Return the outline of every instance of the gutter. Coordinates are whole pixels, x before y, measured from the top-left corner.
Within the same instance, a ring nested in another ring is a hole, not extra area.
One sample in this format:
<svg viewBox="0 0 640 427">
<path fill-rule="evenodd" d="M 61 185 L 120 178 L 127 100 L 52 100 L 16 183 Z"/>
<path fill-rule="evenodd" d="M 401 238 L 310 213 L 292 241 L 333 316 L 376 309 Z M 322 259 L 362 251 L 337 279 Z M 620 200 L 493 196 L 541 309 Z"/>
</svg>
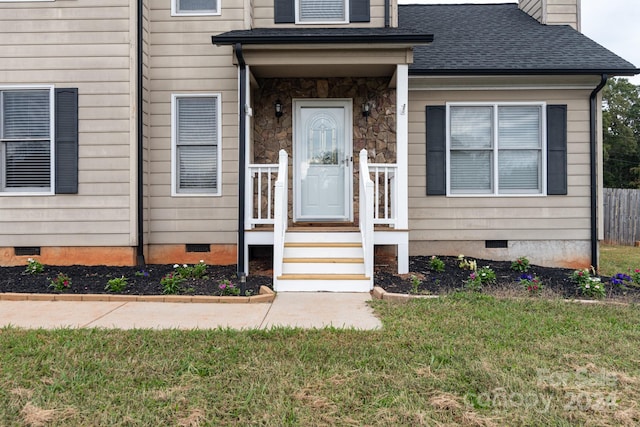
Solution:
<svg viewBox="0 0 640 427">
<path fill-rule="evenodd" d="M 143 147 L 144 140 L 143 123 L 144 116 L 143 111 L 143 0 L 138 0 L 137 5 L 137 89 L 137 169 L 137 239 L 136 260 L 137 266 L 143 266 L 146 264 L 144 256 L 144 201 L 143 192 L 144 188 L 143 183 L 143 156 L 144 152 Z"/>
<path fill-rule="evenodd" d="M 212 43 L 216 45 L 235 45 L 239 44 L 250 45 L 265 45 L 270 44 L 274 45 L 283 44 L 368 44 L 372 45 L 377 44 L 408 43 L 415 45 L 418 44 L 427 44 L 433 42 L 434 35 L 430 34 L 391 34 L 387 35 L 371 34 L 328 34 L 322 35 L 311 33 L 305 33 L 301 32 L 294 35 L 236 35 L 238 36 L 226 35 L 212 36 Z"/>
<path fill-rule="evenodd" d="M 245 277 L 245 232 L 244 228 L 245 210 L 245 189 L 246 167 L 246 113 L 245 108 L 247 96 L 246 89 L 247 72 L 241 43 L 236 43 L 234 47 L 234 52 L 238 61 L 239 71 L 239 144 L 238 151 L 239 155 L 238 182 L 239 189 L 238 212 L 238 243 L 237 250 L 238 254 L 237 271 L 237 277 L 239 278 L 241 295 L 245 295 L 246 288 Z"/>
<path fill-rule="evenodd" d="M 468 69 L 464 70 L 456 69 L 440 69 L 436 70 L 414 69 L 409 68 L 409 76 L 467 76 L 508 75 L 519 76 L 523 75 L 527 76 L 536 75 L 603 75 L 632 76 L 640 73 L 640 69 L 613 69 L 609 70 L 595 69 L 498 69 Z"/>
<path fill-rule="evenodd" d="M 598 109 L 597 102 L 597 95 L 606 84 L 609 76 L 604 72 L 601 76 L 601 80 L 597 87 L 591 92 L 590 99 L 590 156 L 591 198 L 591 265 L 597 272 L 598 268 L 598 226 L 597 209 L 598 205 L 597 200 L 597 139 L 598 132 L 597 127 L 597 113 Z"/>
</svg>

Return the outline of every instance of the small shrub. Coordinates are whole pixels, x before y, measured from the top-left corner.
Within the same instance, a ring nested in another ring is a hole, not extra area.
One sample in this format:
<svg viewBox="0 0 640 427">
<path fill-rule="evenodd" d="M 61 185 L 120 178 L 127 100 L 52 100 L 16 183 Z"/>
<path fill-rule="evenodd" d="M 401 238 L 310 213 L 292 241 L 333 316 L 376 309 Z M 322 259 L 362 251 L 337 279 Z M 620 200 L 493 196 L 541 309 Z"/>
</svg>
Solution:
<svg viewBox="0 0 640 427">
<path fill-rule="evenodd" d="M 530 264 L 529 260 L 525 257 L 520 257 L 511 263 L 511 269 L 518 272 L 525 273 L 529 270 L 530 266 Z"/>
<path fill-rule="evenodd" d="M 445 270 L 445 263 L 440 259 L 439 259 L 436 255 L 432 256 L 429 262 L 429 266 L 433 271 L 440 272 L 444 272 Z"/>
<path fill-rule="evenodd" d="M 544 287 L 542 282 L 537 276 L 529 274 L 522 274 L 519 279 L 520 285 L 524 287 L 531 296 L 539 295 L 543 288 Z"/>
<path fill-rule="evenodd" d="M 640 269 L 634 269 L 631 273 L 630 271 L 630 276 L 632 280 L 633 283 L 630 285 L 636 287 L 640 287 Z"/>
<path fill-rule="evenodd" d="M 149 272 L 143 269 L 143 270 L 136 271 L 134 274 L 135 277 L 149 277 Z"/>
<path fill-rule="evenodd" d="M 461 253 L 458 257 L 459 263 L 459 268 L 463 269 L 467 269 L 472 271 L 476 271 L 477 269 L 477 262 L 474 260 L 467 260 Z"/>
<path fill-rule="evenodd" d="M 584 269 L 582 270 L 575 270 L 570 277 L 576 283 L 581 294 L 587 297 L 594 298 L 602 298 L 607 295 L 604 283 L 602 283 L 600 277 L 593 277 L 588 269 Z"/>
<path fill-rule="evenodd" d="M 181 284 L 186 280 L 182 276 L 176 273 L 172 272 L 167 274 L 161 279 L 160 283 L 163 289 L 163 294 L 178 294 L 181 290 Z"/>
<path fill-rule="evenodd" d="M 207 268 L 208 267 L 206 263 L 202 260 L 200 260 L 199 263 L 194 265 L 192 270 L 192 274 L 194 278 L 206 278 Z"/>
<path fill-rule="evenodd" d="M 56 278 L 50 280 L 50 284 L 49 286 L 53 288 L 56 292 L 63 292 L 70 289 L 72 284 L 71 279 L 67 275 L 63 273 L 59 273 Z"/>
<path fill-rule="evenodd" d="M 240 295 L 240 289 L 230 282 L 229 280 L 225 279 L 219 283 L 219 294 L 222 296 L 236 296 Z"/>
<path fill-rule="evenodd" d="M 177 274 L 186 279 L 189 278 L 194 278 L 199 279 L 206 278 L 207 264 L 201 259 L 198 264 L 191 266 L 184 264 L 182 266 L 178 264 L 174 264 L 174 268 Z"/>
<path fill-rule="evenodd" d="M 619 287 L 623 289 L 627 289 L 627 285 L 634 286 L 634 283 L 632 277 L 626 274 L 620 273 L 616 273 L 610 280 L 612 285 L 615 286 Z"/>
<path fill-rule="evenodd" d="M 109 292 L 119 293 L 121 292 L 127 287 L 128 283 L 128 279 L 124 276 L 116 278 L 115 278 L 108 280 L 106 287 L 105 285 L 105 290 Z"/>
<path fill-rule="evenodd" d="M 482 289 L 482 282 L 478 275 L 478 273 L 474 271 L 470 274 L 468 279 L 464 282 L 464 285 L 465 289 L 476 292 L 480 292 Z"/>
<path fill-rule="evenodd" d="M 37 260 L 32 258 L 28 258 L 27 263 L 27 265 L 25 269 L 25 273 L 28 274 L 33 275 L 42 273 L 44 270 L 44 266 Z"/>
<path fill-rule="evenodd" d="M 472 272 L 469 277 L 465 282 L 465 288 L 469 290 L 476 291 L 481 291 L 483 286 L 487 284 L 494 283 L 496 280 L 496 275 L 494 271 L 490 267 L 486 266 Z"/>
<path fill-rule="evenodd" d="M 410 279 L 411 281 L 411 293 L 414 294 L 418 294 L 419 292 L 419 288 L 420 282 L 419 278 L 415 275 L 411 275 Z"/>
</svg>

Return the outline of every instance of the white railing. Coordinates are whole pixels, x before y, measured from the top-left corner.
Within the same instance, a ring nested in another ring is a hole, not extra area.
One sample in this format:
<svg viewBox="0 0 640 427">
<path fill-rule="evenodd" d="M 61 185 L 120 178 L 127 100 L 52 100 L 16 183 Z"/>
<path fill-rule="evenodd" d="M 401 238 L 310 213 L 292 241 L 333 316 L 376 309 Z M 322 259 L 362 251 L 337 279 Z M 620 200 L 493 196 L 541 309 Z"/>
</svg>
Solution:
<svg viewBox="0 0 640 427">
<path fill-rule="evenodd" d="M 274 224 L 274 215 L 273 192 L 276 180 L 278 176 L 278 164 L 250 164 L 248 167 L 248 174 L 245 205 L 246 209 L 245 228 L 250 229 L 259 224 Z"/>
<path fill-rule="evenodd" d="M 280 150 L 279 154 L 278 175 L 275 185 L 274 206 L 274 234 L 273 255 L 274 289 L 277 290 L 277 278 L 282 275 L 285 236 L 288 222 L 288 157 L 285 150 Z"/>
<path fill-rule="evenodd" d="M 371 179 L 369 170 L 366 149 L 360 150 L 359 165 L 359 223 L 362 240 L 362 245 L 364 253 L 365 274 L 370 278 L 371 288 L 373 288 L 374 260 L 373 254 L 374 248 L 374 184 Z"/>
<path fill-rule="evenodd" d="M 397 222 L 397 218 L 398 196 L 396 174 L 398 168 L 396 164 L 372 163 L 368 165 L 374 186 L 374 192 L 373 196 L 374 204 L 373 220 L 374 224 L 386 224 L 396 228 Z"/>
</svg>

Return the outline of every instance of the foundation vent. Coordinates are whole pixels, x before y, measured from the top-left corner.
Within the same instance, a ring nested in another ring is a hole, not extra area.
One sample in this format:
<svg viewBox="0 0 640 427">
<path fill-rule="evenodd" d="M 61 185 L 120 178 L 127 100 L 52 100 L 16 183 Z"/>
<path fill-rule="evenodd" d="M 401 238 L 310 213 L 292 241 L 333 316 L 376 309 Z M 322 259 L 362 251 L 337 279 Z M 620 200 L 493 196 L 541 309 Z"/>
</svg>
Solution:
<svg viewBox="0 0 640 427">
<path fill-rule="evenodd" d="M 210 244 L 186 244 L 186 252 L 199 253 L 204 253 L 209 252 L 211 251 Z"/>
<path fill-rule="evenodd" d="M 41 253 L 41 248 L 39 247 L 14 247 L 14 250 L 15 256 L 39 256 Z"/>
<path fill-rule="evenodd" d="M 506 240 L 486 240 L 485 243 L 485 248 L 490 249 L 504 249 L 508 248 L 508 241 Z"/>
</svg>

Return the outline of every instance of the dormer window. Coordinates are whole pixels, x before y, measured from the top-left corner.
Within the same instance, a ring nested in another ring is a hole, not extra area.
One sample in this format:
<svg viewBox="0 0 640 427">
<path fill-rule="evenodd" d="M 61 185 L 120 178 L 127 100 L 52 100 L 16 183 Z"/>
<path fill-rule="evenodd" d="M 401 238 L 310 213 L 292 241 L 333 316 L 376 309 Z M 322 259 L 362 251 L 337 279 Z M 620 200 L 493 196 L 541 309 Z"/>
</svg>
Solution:
<svg viewBox="0 0 640 427">
<path fill-rule="evenodd" d="M 348 10 L 348 0 L 297 0 L 296 5 L 296 22 L 299 23 L 349 23 Z"/>
</svg>

